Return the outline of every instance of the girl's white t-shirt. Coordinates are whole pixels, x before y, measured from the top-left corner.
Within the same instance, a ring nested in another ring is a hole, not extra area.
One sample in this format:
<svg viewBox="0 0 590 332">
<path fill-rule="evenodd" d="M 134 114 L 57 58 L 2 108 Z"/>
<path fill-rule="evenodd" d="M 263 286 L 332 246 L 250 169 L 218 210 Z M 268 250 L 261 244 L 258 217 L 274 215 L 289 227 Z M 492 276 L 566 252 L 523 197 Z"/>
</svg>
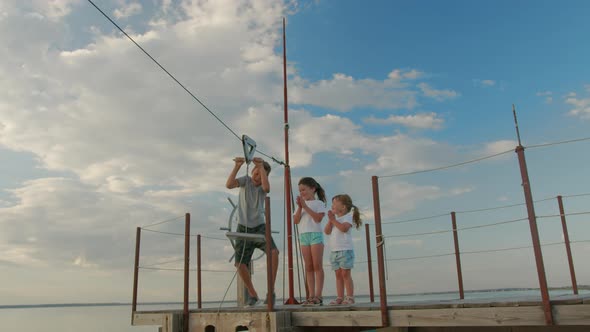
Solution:
<svg viewBox="0 0 590 332">
<path fill-rule="evenodd" d="M 301 218 L 298 227 L 299 233 L 322 232 L 323 230 L 322 225 L 321 227 L 321 222 L 316 223 L 310 215 L 302 208 L 301 214 Z M 305 201 L 306 205 L 313 211 L 317 213 L 326 213 L 326 205 L 323 201 L 319 200 L 312 200 L 310 201 Z"/>
<path fill-rule="evenodd" d="M 332 227 L 332 231 L 329 237 L 330 251 L 354 250 L 351 230 L 352 232 L 353 226 L 352 217 L 352 213 L 349 213 L 340 217 L 336 217 L 336 221 L 342 224 L 346 222 L 351 225 L 347 232 L 342 232 L 335 226 Z"/>
</svg>

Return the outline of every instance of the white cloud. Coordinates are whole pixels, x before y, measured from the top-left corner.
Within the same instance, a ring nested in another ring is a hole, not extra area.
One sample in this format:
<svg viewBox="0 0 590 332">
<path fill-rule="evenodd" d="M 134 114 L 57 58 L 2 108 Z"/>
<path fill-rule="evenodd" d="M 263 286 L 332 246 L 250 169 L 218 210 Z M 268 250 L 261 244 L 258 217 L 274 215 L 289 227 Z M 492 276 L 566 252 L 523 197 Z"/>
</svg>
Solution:
<svg viewBox="0 0 590 332">
<path fill-rule="evenodd" d="M 496 81 L 495 80 L 485 79 L 474 79 L 473 82 L 475 86 L 487 87 L 491 87 L 496 85 Z"/>
<path fill-rule="evenodd" d="M 552 91 L 542 91 L 535 94 L 538 96 L 545 97 L 545 103 L 550 104 L 553 102 Z"/>
<path fill-rule="evenodd" d="M 322 80 L 318 82 L 309 82 L 300 78 L 296 79 L 289 88 L 290 100 L 295 103 L 313 105 L 334 109 L 345 112 L 360 107 L 370 107 L 380 109 L 398 109 L 402 108 L 411 109 L 417 105 L 416 96 L 416 92 L 412 89 L 403 80 L 405 74 L 395 73 L 395 72 L 390 73 L 388 78 L 382 81 L 371 79 L 356 79 L 352 77 L 341 73 L 335 74 L 331 80 Z"/>
<path fill-rule="evenodd" d="M 570 110 L 569 109 L 568 115 L 572 116 L 577 117 L 583 120 L 587 120 L 590 119 L 590 97 L 586 98 L 579 98 L 575 92 L 570 92 L 565 99 L 565 103 L 574 107 Z M 585 88 L 590 93 L 590 85 L 586 85 Z"/>
<path fill-rule="evenodd" d="M 132 3 L 125 4 L 120 8 L 118 8 L 113 11 L 113 15 L 118 19 L 125 18 L 138 14 L 142 11 L 142 6 L 140 3 L 134 2 L 130 2 Z"/>
<path fill-rule="evenodd" d="M 511 140 L 500 140 L 498 141 L 490 142 L 485 144 L 484 148 L 481 153 L 482 157 L 483 156 L 493 155 L 512 150 L 514 150 L 518 144 L 518 142 Z"/>
<path fill-rule="evenodd" d="M 449 99 L 453 99 L 459 96 L 460 94 L 455 91 L 447 89 L 441 90 L 439 90 L 431 88 L 429 84 L 423 82 L 423 83 L 418 84 L 418 86 L 426 97 L 432 98 L 438 101 L 443 101 Z"/>
<path fill-rule="evenodd" d="M 400 124 L 411 128 L 428 129 L 437 129 L 441 128 L 444 121 L 443 119 L 438 118 L 437 114 L 433 112 L 429 113 L 421 113 L 413 115 L 400 116 L 396 115 L 392 115 L 387 118 L 383 119 L 379 119 L 374 117 L 370 117 L 363 120 L 365 123 L 372 124 Z"/>
</svg>

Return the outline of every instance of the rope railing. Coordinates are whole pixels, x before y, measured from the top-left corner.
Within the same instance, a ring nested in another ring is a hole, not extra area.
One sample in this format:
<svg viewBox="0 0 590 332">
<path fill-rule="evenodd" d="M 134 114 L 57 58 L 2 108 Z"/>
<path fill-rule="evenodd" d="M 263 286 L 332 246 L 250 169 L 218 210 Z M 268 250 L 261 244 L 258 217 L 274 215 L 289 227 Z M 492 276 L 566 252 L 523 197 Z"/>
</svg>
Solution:
<svg viewBox="0 0 590 332">
<path fill-rule="evenodd" d="M 514 204 L 510 204 L 486 208 L 481 208 L 469 210 L 463 210 L 455 211 L 456 214 L 465 214 L 503 209 L 520 206 L 524 206 L 526 203 L 518 203 Z M 395 221 L 384 221 L 381 223 L 382 225 L 391 224 L 400 224 L 413 222 L 420 221 L 442 217 L 450 215 L 450 211 L 449 213 L 442 213 L 429 216 L 403 220 Z M 560 195 L 564 198 L 581 197 L 586 196 L 590 196 L 590 193 L 584 193 L 582 194 Z M 535 200 L 532 202 L 538 203 L 555 199 L 557 197 L 556 196 Z"/>
<path fill-rule="evenodd" d="M 147 227 L 150 227 L 163 224 L 168 223 L 179 220 L 184 220 L 185 215 L 175 217 L 151 224 L 146 225 L 139 227 L 145 230 L 147 230 Z"/>
<path fill-rule="evenodd" d="M 568 216 L 583 215 L 590 214 L 590 212 L 575 212 L 571 213 L 558 214 L 550 215 L 540 215 L 536 216 L 537 219 L 550 218 L 557 217 Z"/>
<path fill-rule="evenodd" d="M 383 225 L 388 224 L 399 224 L 412 222 L 425 220 L 430 219 L 438 218 L 440 217 L 447 216 L 450 214 L 446 213 L 445 214 L 441 214 L 424 217 L 412 219 L 403 220 L 399 221 L 385 222 L 380 223 Z"/>
<path fill-rule="evenodd" d="M 490 227 L 498 225 L 512 223 L 525 220 L 529 218 L 518 218 L 520 219 L 515 219 L 493 223 L 481 225 L 464 227 L 455 229 L 458 231 L 461 230 L 466 230 L 480 228 Z M 429 232 L 417 233 L 394 235 L 384 236 L 384 238 L 392 238 L 407 237 L 416 236 L 429 235 L 447 233 L 455 231 L 451 229 L 449 230 L 441 230 Z"/>
</svg>

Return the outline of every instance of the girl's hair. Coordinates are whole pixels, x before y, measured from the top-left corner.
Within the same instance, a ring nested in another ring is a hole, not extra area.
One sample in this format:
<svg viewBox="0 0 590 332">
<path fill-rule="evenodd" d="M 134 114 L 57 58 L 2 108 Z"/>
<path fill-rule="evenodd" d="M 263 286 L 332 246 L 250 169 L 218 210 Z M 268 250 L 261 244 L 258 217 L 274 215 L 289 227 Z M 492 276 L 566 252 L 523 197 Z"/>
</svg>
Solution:
<svg viewBox="0 0 590 332">
<path fill-rule="evenodd" d="M 299 185 L 304 185 L 315 189 L 315 191 L 319 199 L 325 203 L 326 203 L 325 191 L 317 181 L 311 177 L 303 177 L 305 178 L 301 178 L 298 184 Z"/>
<path fill-rule="evenodd" d="M 346 194 L 340 194 L 335 196 L 334 196 L 332 200 L 337 200 L 343 204 L 346 208 L 348 213 L 349 212 L 353 209 L 353 214 L 352 218 L 356 228 L 358 229 L 362 225 L 362 221 L 360 217 L 360 213 L 357 207 L 354 205 L 350 196 Z"/>
</svg>

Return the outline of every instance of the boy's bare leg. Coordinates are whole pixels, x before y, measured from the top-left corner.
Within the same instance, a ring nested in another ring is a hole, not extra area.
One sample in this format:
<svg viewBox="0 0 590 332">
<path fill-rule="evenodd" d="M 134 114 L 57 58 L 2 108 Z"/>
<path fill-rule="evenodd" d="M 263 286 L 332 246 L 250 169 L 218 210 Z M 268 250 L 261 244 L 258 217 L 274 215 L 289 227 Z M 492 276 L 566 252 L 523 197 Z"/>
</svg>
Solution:
<svg viewBox="0 0 590 332">
<path fill-rule="evenodd" d="M 252 283 L 250 272 L 248 269 L 247 265 L 242 263 L 243 264 L 239 264 L 237 268 L 238 272 L 244 283 L 244 286 L 247 288 L 249 296 L 258 298 L 258 296 L 256 292 Z"/>
<path fill-rule="evenodd" d="M 278 249 L 273 249 L 271 250 L 272 256 L 272 279 L 271 283 L 273 291 L 274 291 L 275 287 L 275 283 L 278 270 L 279 260 L 279 253 Z"/>
</svg>

